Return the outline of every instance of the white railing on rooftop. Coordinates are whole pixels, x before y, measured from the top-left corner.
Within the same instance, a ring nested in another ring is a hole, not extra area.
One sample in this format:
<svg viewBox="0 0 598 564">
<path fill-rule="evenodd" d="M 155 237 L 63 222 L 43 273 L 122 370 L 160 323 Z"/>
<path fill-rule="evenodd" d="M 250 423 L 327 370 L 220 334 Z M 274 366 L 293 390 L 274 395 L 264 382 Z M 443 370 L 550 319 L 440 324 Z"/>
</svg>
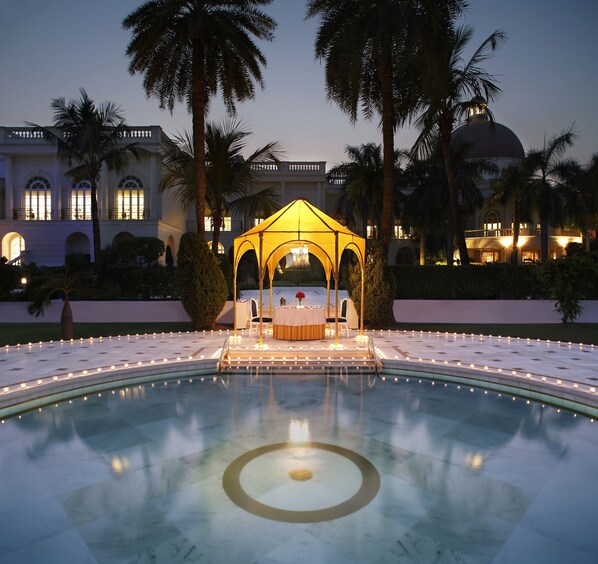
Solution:
<svg viewBox="0 0 598 564">
<path fill-rule="evenodd" d="M 16 142 L 23 141 L 44 141 L 44 136 L 42 132 L 32 127 L 0 127 L 0 144 L 10 141 Z M 134 139 L 143 140 L 147 140 L 151 139 L 155 141 L 159 141 L 160 137 L 159 133 L 160 129 L 158 126 L 131 126 L 125 133 L 124 138 L 128 140 Z"/>
<path fill-rule="evenodd" d="M 252 169 L 260 172 L 291 173 L 307 173 L 311 174 L 313 173 L 325 175 L 325 162 L 311 162 L 283 161 L 278 164 L 272 163 L 255 163 L 252 165 Z"/>
</svg>

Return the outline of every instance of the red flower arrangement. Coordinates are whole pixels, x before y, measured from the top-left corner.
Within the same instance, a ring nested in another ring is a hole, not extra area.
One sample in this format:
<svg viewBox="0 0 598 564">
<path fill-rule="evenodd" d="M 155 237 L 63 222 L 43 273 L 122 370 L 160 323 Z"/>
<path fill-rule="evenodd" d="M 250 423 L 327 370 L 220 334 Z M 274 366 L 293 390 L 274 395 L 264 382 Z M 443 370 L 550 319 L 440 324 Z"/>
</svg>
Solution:
<svg viewBox="0 0 598 564">
<path fill-rule="evenodd" d="M 300 300 L 304 298 L 305 298 L 305 294 L 301 291 L 297 292 L 295 297 Z"/>
</svg>

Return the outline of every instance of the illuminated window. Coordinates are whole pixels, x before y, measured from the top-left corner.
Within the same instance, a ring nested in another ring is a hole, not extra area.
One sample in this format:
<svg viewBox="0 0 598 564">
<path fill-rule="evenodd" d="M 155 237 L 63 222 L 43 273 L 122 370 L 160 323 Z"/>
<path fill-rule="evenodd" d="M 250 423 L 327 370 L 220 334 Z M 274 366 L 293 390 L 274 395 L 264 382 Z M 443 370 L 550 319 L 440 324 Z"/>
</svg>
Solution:
<svg viewBox="0 0 598 564">
<path fill-rule="evenodd" d="M 534 251 L 523 251 L 521 255 L 521 259 L 523 263 L 527 263 L 536 262 L 538 259 L 538 253 Z"/>
<path fill-rule="evenodd" d="M 231 231 L 232 227 L 231 219 L 230 215 L 222 218 L 222 221 L 220 231 Z M 206 231 L 213 231 L 214 225 L 213 216 L 204 217 L 204 225 Z"/>
<path fill-rule="evenodd" d="M 116 215 L 115 219 L 137 220 L 144 219 L 144 195 L 143 184 L 139 178 L 132 176 L 127 176 L 120 181 L 119 188 L 116 192 Z"/>
<path fill-rule="evenodd" d="M 91 185 L 89 181 L 82 181 L 75 183 L 73 183 L 71 193 L 71 200 L 70 219 L 75 220 L 87 220 L 91 219 Z"/>
<path fill-rule="evenodd" d="M 49 182 L 44 177 L 33 177 L 27 183 L 25 191 L 25 220 L 50 220 L 52 215 L 51 210 L 51 191 Z"/>
<path fill-rule="evenodd" d="M 369 238 L 375 238 L 377 231 L 377 226 L 375 225 L 367 225 L 366 232 L 366 237 Z"/>
<path fill-rule="evenodd" d="M 481 255 L 481 259 L 483 263 L 488 264 L 495 263 L 499 262 L 499 252 L 495 251 L 483 251 Z"/>
<path fill-rule="evenodd" d="M 500 231 L 501 227 L 501 223 L 500 214 L 496 211 L 492 210 L 487 213 L 484 218 L 484 227 L 483 227 L 485 231 Z"/>
<path fill-rule="evenodd" d="M 264 218 L 254 218 L 254 226 L 260 225 L 264 220 Z"/>
<path fill-rule="evenodd" d="M 218 244 L 218 254 L 225 254 L 225 250 L 224 246 L 220 241 Z M 212 241 L 209 241 L 208 243 L 208 247 L 209 247 L 211 251 L 212 247 Z"/>
<path fill-rule="evenodd" d="M 25 249 L 25 241 L 22 236 L 16 234 L 9 240 L 9 247 L 8 260 L 10 261 L 15 259 L 21 255 Z"/>
<path fill-rule="evenodd" d="M 410 228 L 404 228 L 403 226 L 399 225 L 395 225 L 394 228 L 394 238 L 399 239 L 406 239 L 410 238 L 412 234 Z"/>
</svg>

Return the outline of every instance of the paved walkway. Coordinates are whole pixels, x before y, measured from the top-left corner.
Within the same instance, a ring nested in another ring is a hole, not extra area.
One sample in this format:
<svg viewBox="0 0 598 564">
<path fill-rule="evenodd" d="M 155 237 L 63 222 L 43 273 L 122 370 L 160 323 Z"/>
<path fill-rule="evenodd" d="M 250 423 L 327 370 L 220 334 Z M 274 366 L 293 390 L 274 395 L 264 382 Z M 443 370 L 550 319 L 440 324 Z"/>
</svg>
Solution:
<svg viewBox="0 0 598 564">
<path fill-rule="evenodd" d="M 571 407 L 570 401 L 577 403 L 576 408 L 595 418 L 598 412 L 598 346 L 569 343 L 560 343 L 503 337 L 411 331 L 369 331 L 365 334 L 371 338 L 382 367 L 382 377 L 407 377 L 414 371 L 433 376 L 442 374 L 454 381 L 502 389 L 517 388 L 532 398 Z M 17 411 L 15 404 L 25 402 L 28 409 L 68 397 L 68 391 L 83 385 L 99 391 L 118 382 L 148 381 L 159 374 L 180 375 L 214 374 L 226 337 L 232 335 L 232 331 L 226 331 L 132 335 L 59 342 L 25 344 L 4 347 L 0 352 L 0 416 L 6 416 Z M 246 331 L 241 331 L 244 342 L 251 342 Z M 358 333 L 353 330 L 351 340 Z"/>
</svg>

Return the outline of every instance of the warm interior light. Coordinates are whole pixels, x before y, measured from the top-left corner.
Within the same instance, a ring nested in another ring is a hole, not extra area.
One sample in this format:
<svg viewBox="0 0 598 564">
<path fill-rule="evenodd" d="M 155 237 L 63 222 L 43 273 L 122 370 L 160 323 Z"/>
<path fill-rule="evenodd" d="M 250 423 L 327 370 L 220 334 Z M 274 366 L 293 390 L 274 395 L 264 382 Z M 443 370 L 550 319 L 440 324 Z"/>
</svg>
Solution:
<svg viewBox="0 0 598 564">
<path fill-rule="evenodd" d="M 306 244 L 302 244 L 301 246 L 291 249 L 292 261 L 292 268 L 297 269 L 306 269 L 310 267 L 309 258 L 309 253 L 308 248 Z"/>
</svg>

